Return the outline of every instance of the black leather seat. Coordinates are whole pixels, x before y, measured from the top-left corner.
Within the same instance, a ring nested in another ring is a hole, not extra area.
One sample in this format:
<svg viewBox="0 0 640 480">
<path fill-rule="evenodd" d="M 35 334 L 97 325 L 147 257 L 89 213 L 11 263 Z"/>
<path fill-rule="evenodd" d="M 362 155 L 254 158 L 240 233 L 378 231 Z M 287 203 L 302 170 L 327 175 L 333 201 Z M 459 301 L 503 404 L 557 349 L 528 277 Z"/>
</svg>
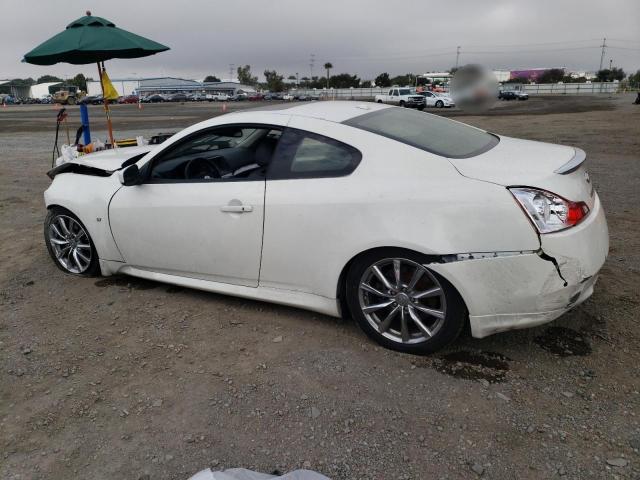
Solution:
<svg viewBox="0 0 640 480">
<path fill-rule="evenodd" d="M 254 162 L 250 164 L 240 167 L 233 172 L 232 177 L 243 176 L 248 176 L 249 173 L 260 168 L 266 167 L 271 160 L 277 143 L 277 140 L 269 138 L 264 138 L 258 145 L 254 154 Z"/>
</svg>

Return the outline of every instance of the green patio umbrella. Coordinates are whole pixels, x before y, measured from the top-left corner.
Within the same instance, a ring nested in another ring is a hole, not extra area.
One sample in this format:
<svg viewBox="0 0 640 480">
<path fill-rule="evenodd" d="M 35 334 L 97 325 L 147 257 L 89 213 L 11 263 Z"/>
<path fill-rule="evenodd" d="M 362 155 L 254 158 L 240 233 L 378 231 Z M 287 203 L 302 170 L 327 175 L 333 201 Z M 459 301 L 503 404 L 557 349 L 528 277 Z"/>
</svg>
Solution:
<svg viewBox="0 0 640 480">
<path fill-rule="evenodd" d="M 39 65 L 52 65 L 58 63 L 82 64 L 97 63 L 98 67 L 99 77 L 103 86 L 104 61 L 115 58 L 138 58 L 169 50 L 169 47 L 116 27 L 115 24 L 103 18 L 92 16 L 88 10 L 87 15 L 76 20 L 68 25 L 65 30 L 46 41 L 24 55 L 24 62 Z M 105 97 L 105 108 L 111 143 L 114 144 L 108 101 Z"/>
</svg>

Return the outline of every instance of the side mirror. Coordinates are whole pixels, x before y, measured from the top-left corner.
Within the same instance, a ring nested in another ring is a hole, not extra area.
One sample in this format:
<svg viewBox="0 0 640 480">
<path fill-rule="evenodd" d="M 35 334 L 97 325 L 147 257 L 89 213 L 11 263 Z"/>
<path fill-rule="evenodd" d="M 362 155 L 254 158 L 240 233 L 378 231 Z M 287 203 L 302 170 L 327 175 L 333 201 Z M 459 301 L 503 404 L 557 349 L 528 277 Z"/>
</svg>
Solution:
<svg viewBox="0 0 640 480">
<path fill-rule="evenodd" d="M 118 175 L 120 183 L 125 186 L 129 186 L 138 185 L 142 181 L 139 169 L 137 164 L 133 164 L 119 171 Z"/>
</svg>

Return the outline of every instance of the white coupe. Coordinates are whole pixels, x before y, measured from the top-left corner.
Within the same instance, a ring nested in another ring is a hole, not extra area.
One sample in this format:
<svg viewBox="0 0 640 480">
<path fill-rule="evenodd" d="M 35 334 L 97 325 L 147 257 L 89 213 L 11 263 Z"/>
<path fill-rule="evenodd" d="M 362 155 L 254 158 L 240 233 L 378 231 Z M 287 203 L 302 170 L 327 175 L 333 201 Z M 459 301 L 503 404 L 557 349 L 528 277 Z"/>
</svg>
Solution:
<svg viewBox="0 0 640 480">
<path fill-rule="evenodd" d="M 90 154 L 48 172 L 53 181 L 45 193 L 47 213 L 44 230 L 47 247 L 56 265 L 70 275 L 123 274 L 215 292 L 294 306 L 334 316 L 351 315 L 369 336 L 388 348 L 414 353 L 432 352 L 455 340 L 468 321 L 472 335 L 479 338 L 505 330 L 535 326 L 553 320 L 590 296 L 608 251 L 608 230 L 602 206 L 584 167 L 585 154 L 581 149 L 504 137 L 434 115 L 376 103 L 326 102 L 229 113 L 187 128 L 158 146 L 125 148 Z"/>
</svg>

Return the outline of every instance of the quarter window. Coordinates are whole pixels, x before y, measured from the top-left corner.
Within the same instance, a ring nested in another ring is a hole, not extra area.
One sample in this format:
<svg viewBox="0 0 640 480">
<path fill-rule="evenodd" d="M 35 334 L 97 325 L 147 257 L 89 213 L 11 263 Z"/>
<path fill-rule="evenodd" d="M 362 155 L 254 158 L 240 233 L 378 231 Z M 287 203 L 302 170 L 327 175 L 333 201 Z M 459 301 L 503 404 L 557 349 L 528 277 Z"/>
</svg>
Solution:
<svg viewBox="0 0 640 480">
<path fill-rule="evenodd" d="M 281 179 L 327 177 L 335 177 L 348 175 L 356 168 L 361 158 L 360 152 L 355 148 L 333 139 L 312 133 L 294 129 L 287 129 L 282 136 L 272 164 L 269 168 L 268 179 Z"/>
</svg>

